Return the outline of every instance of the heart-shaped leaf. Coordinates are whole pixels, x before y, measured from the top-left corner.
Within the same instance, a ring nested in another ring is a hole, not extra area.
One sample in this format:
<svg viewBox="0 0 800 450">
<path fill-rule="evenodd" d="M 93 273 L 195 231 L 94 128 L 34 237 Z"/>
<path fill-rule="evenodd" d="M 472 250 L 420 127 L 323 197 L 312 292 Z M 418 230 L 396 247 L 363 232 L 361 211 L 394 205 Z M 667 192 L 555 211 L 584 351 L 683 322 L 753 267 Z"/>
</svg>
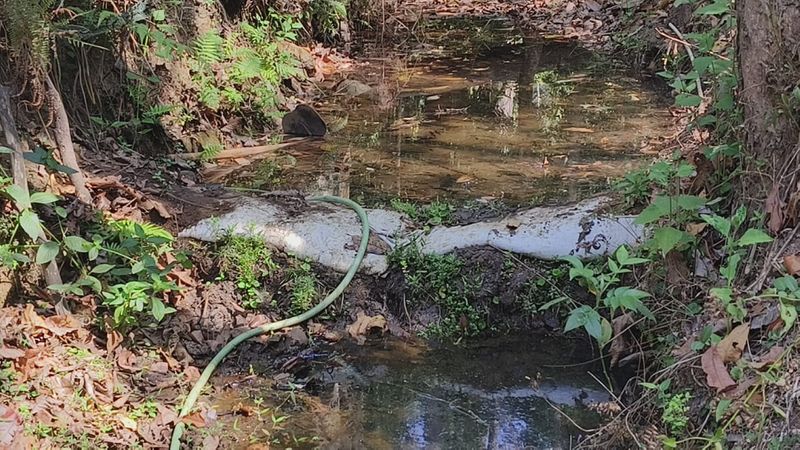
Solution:
<svg viewBox="0 0 800 450">
<path fill-rule="evenodd" d="M 54 260 L 59 253 L 60 247 L 58 243 L 53 241 L 48 241 L 40 245 L 37 251 L 35 262 L 38 264 L 46 264 Z"/>
</svg>

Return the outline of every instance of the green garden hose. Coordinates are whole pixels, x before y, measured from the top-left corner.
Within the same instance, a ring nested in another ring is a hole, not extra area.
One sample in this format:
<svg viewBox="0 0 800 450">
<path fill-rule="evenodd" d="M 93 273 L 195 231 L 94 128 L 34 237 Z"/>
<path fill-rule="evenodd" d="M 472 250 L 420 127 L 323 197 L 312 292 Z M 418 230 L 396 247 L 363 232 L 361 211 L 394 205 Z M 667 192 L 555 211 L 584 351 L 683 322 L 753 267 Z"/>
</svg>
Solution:
<svg viewBox="0 0 800 450">
<path fill-rule="evenodd" d="M 355 257 L 343 279 L 335 289 L 326 296 L 324 300 L 311 309 L 297 316 L 263 325 L 245 332 L 237 336 L 225 345 L 214 357 L 205 369 L 185 400 L 178 417 L 184 417 L 190 413 L 206 384 L 217 367 L 228 354 L 241 343 L 251 338 L 287 327 L 297 325 L 314 317 L 331 304 L 336 298 L 340 296 L 353 279 L 365 255 L 368 243 L 370 229 L 366 213 L 361 206 L 351 200 L 334 196 L 320 196 L 311 198 L 308 201 L 334 203 L 346 206 L 354 210 L 357 214 L 361 222 L 361 241 Z M 170 450 L 180 450 L 180 440 L 185 428 L 185 422 L 179 421 L 173 431 L 170 447 Z"/>
</svg>

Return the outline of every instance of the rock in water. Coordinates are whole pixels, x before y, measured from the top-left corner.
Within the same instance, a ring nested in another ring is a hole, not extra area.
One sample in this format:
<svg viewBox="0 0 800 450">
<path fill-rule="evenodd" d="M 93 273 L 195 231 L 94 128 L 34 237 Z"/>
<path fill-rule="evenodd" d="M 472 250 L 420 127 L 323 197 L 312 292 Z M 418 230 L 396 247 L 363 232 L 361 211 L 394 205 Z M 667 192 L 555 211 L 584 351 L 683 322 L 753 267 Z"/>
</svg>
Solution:
<svg viewBox="0 0 800 450">
<path fill-rule="evenodd" d="M 288 113 L 283 117 L 282 122 L 283 133 L 299 136 L 310 136 L 321 137 L 325 135 L 327 131 L 327 127 L 324 120 L 321 117 L 313 108 L 304 104 L 300 104 L 293 111 Z"/>
</svg>

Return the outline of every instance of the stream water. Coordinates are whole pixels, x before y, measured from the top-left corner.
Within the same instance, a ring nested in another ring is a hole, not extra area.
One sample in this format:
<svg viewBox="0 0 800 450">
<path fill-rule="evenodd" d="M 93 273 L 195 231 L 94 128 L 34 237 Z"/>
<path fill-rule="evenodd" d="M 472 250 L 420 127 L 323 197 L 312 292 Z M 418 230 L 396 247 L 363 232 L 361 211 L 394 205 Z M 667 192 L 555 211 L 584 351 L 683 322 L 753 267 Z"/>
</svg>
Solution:
<svg viewBox="0 0 800 450">
<path fill-rule="evenodd" d="M 350 197 L 364 203 L 398 197 L 422 201 L 437 199 L 501 201 L 512 203 L 560 203 L 579 200 L 608 187 L 608 181 L 645 162 L 647 140 L 665 135 L 669 120 L 665 104 L 651 83 L 628 75 L 628 70 L 573 45 L 523 33 L 501 20 L 438 23 L 389 51 L 377 44 L 360 50 L 364 63 L 351 78 L 360 81 L 337 86 L 337 94 L 318 108 L 332 130 L 322 142 L 290 148 L 238 171 L 227 183 L 259 188 L 295 188 Z M 214 409 L 228 429 L 238 430 L 223 443 L 231 449 L 267 443 L 270 448 L 473 449 L 570 448 L 579 430 L 565 415 L 586 428 L 598 422 L 585 405 L 609 399 L 597 381 L 588 374 L 592 366 L 573 364 L 593 358 L 569 342 L 529 336 L 513 336 L 429 349 L 389 339 L 363 346 L 341 344 L 327 349 L 313 348 L 318 354 L 301 358 L 309 370 L 290 376 L 291 382 L 253 377 L 235 382 L 216 399 Z"/>
<path fill-rule="evenodd" d="M 596 426 L 598 419 L 585 405 L 609 401 L 609 396 L 588 372 L 599 368 L 584 362 L 592 360 L 592 355 L 573 347 L 566 347 L 564 341 L 540 336 L 518 335 L 471 342 L 460 346 L 447 345 L 433 349 L 393 339 L 375 341 L 363 346 L 342 343 L 328 348 L 318 348 L 309 369 L 295 383 L 308 389 L 313 387 L 319 397 L 311 402 L 299 393 L 275 393 L 275 385 L 255 382 L 237 384 L 237 389 L 227 390 L 214 404 L 219 416 L 241 408 L 243 401 L 253 409 L 282 406 L 285 421 L 269 430 L 272 419 L 255 415 L 236 418 L 237 437 L 228 441 L 228 448 L 245 448 L 244 443 L 271 442 L 279 447 L 349 449 L 553 449 L 568 448 L 577 441 L 578 429 L 557 408 L 582 427 Z M 303 405 L 292 412 L 292 401 Z"/>
<path fill-rule="evenodd" d="M 336 87 L 336 94 L 318 108 L 332 130 L 324 142 L 285 150 L 283 157 L 269 158 L 240 171 L 230 183 L 255 187 L 284 186 L 351 197 L 367 202 L 398 197 L 423 201 L 437 200 L 500 199 L 510 203 L 560 203 L 579 200 L 608 187 L 608 180 L 644 162 L 642 149 L 648 139 L 664 135 L 669 121 L 666 107 L 653 82 L 629 76 L 630 70 L 578 47 L 574 43 L 550 40 L 518 31 L 501 19 L 476 21 L 447 21 L 434 24 L 400 46 L 371 45 L 361 51 L 362 64 L 346 82 Z"/>
</svg>

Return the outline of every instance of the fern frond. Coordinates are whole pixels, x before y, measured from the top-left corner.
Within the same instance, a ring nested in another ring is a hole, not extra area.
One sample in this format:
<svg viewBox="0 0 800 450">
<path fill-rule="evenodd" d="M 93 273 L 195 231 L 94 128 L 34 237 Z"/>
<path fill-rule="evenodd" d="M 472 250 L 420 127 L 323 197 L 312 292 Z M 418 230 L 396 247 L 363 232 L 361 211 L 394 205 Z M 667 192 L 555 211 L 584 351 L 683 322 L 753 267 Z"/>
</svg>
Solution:
<svg viewBox="0 0 800 450">
<path fill-rule="evenodd" d="M 162 116 L 172 111 L 175 107 L 172 105 L 168 105 L 158 104 L 160 105 L 155 105 L 148 109 L 144 114 L 147 118 L 157 118 Z"/>
<path fill-rule="evenodd" d="M 200 158 L 202 162 L 212 159 L 220 153 L 221 153 L 224 148 L 220 138 L 216 135 L 203 132 L 205 133 L 199 133 L 196 137 L 202 149 Z"/>
<path fill-rule="evenodd" d="M 224 39 L 216 32 L 210 31 L 200 36 L 195 43 L 194 50 L 196 59 L 201 62 L 207 64 L 213 64 L 219 62 L 223 56 L 223 47 Z"/>
<path fill-rule="evenodd" d="M 147 222 L 140 223 L 129 219 L 120 219 L 118 220 L 110 220 L 108 223 L 109 228 L 117 234 L 121 241 L 132 238 L 137 239 L 160 238 L 170 242 L 174 240 L 170 232 L 163 228 L 153 223 Z"/>
</svg>

